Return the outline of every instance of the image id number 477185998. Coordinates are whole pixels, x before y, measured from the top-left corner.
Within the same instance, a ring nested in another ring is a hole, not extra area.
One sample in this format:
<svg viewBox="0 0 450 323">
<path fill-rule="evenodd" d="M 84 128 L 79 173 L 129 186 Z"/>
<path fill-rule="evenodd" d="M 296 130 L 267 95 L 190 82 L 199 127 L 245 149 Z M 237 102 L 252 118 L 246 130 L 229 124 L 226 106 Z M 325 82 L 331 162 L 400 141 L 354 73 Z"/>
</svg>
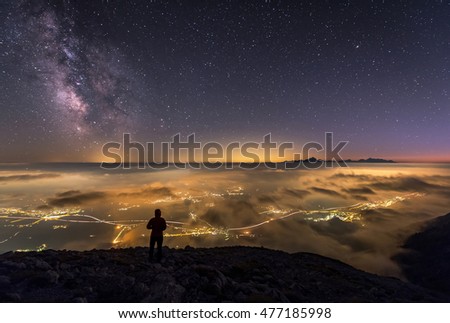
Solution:
<svg viewBox="0 0 450 323">
<path fill-rule="evenodd" d="M 292 318 L 296 319 L 301 318 L 305 319 L 308 318 L 331 318 L 331 308 L 317 308 L 311 307 L 295 308 L 271 307 L 269 308 L 263 308 L 259 314 L 255 313 L 257 315 L 263 318 L 285 318 L 287 319 Z"/>
</svg>

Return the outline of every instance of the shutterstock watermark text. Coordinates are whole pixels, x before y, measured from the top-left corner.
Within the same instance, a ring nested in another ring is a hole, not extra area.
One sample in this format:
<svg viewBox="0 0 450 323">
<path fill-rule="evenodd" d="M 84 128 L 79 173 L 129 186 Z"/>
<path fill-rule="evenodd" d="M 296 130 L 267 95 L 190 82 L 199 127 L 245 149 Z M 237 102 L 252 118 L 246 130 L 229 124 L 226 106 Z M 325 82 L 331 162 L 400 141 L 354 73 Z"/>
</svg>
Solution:
<svg viewBox="0 0 450 323">
<path fill-rule="evenodd" d="M 301 167 L 309 168 L 330 167 L 348 167 L 340 154 L 349 141 L 340 141 L 334 146 L 332 132 L 325 132 L 324 144 L 317 142 L 307 142 L 298 151 L 293 142 L 273 142 L 271 133 L 265 134 L 260 142 L 252 141 L 240 142 L 234 141 L 225 145 L 212 141 L 202 143 L 196 140 L 195 133 L 189 134 L 184 140 L 179 133 L 173 136 L 170 141 L 157 143 L 151 141 L 144 143 L 133 141 L 129 133 L 123 133 L 122 142 L 110 142 L 103 144 L 102 153 L 108 160 L 102 163 L 101 167 L 108 169 L 122 168 L 127 169 L 135 165 L 139 168 L 149 168 L 162 169 L 170 167 L 200 169 L 200 168 L 213 169 L 224 167 L 228 169 L 239 167 L 247 169 L 253 169 L 263 166 L 271 169 L 275 169 L 281 166 L 286 169 L 291 169 Z M 324 159 L 318 159 L 313 156 L 319 154 L 323 155 Z"/>
</svg>

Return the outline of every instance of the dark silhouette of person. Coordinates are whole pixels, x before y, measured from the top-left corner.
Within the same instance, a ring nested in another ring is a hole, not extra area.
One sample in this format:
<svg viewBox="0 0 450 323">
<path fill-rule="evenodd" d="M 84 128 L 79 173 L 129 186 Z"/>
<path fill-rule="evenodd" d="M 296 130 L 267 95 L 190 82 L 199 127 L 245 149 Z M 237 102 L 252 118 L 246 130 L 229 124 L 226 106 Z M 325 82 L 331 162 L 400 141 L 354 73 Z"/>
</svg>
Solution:
<svg viewBox="0 0 450 323">
<path fill-rule="evenodd" d="M 163 231 L 167 228 L 165 219 L 161 217 L 161 210 L 156 208 L 155 213 L 155 217 L 149 220 L 147 227 L 148 230 L 151 230 L 149 250 L 149 258 L 150 262 L 153 259 L 155 242 L 157 245 L 157 258 L 158 262 L 161 261 L 162 255 Z"/>
</svg>

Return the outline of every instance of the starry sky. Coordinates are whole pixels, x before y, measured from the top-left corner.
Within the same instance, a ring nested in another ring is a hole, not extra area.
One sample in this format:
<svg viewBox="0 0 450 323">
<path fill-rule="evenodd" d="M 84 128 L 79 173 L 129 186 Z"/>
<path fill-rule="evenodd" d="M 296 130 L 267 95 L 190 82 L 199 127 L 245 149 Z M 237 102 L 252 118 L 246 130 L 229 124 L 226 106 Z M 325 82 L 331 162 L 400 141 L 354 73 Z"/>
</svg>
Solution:
<svg viewBox="0 0 450 323">
<path fill-rule="evenodd" d="M 345 158 L 381 157 L 403 161 L 450 161 L 450 3 L 446 1 L 289 1 L 282 0 L 228 1 L 111 0 L 77 1 L 11 1 L 1 1 L 0 137 L 0 162 L 73 161 L 100 161 L 103 143 L 121 139 L 123 133 L 130 133 L 133 141 L 166 141 L 179 132 L 184 138 L 193 132 L 201 142 L 216 141 L 224 145 L 232 141 L 260 141 L 268 132 L 276 142 L 289 141 L 299 147 L 308 141 L 324 142 L 325 132 L 334 132 L 334 140 L 350 141 L 341 154 Z"/>
</svg>

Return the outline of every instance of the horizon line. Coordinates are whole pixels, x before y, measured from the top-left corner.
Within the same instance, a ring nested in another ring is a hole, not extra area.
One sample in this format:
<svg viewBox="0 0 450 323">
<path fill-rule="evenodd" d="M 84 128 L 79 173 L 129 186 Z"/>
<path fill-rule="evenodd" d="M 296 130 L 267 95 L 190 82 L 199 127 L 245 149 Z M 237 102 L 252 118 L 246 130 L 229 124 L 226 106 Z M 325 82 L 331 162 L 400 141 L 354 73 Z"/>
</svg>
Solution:
<svg viewBox="0 0 450 323">
<path fill-rule="evenodd" d="M 162 164 L 176 165 L 183 164 L 185 165 L 190 164 L 266 164 L 264 163 L 273 164 L 278 164 L 300 162 L 300 161 L 304 162 L 308 160 L 286 160 L 284 161 L 258 161 L 260 162 L 242 161 L 229 162 L 223 161 L 208 162 L 198 161 L 174 162 L 161 161 L 157 162 L 136 161 L 116 163 L 118 162 L 94 161 L 4 161 L 6 162 L 0 161 L 0 165 L 3 164 L 102 164 L 102 163 L 111 165 L 116 164 L 128 164 L 132 165 L 147 164 L 151 165 Z M 417 160 L 389 160 L 382 158 L 386 161 L 371 162 L 366 159 L 345 159 L 337 161 L 317 159 L 317 161 L 326 162 L 343 163 L 341 162 L 352 163 L 360 163 L 383 164 L 389 163 L 390 164 L 415 163 L 425 164 L 429 163 L 436 164 L 446 164 L 450 163 L 450 160 L 431 161 Z"/>
</svg>

